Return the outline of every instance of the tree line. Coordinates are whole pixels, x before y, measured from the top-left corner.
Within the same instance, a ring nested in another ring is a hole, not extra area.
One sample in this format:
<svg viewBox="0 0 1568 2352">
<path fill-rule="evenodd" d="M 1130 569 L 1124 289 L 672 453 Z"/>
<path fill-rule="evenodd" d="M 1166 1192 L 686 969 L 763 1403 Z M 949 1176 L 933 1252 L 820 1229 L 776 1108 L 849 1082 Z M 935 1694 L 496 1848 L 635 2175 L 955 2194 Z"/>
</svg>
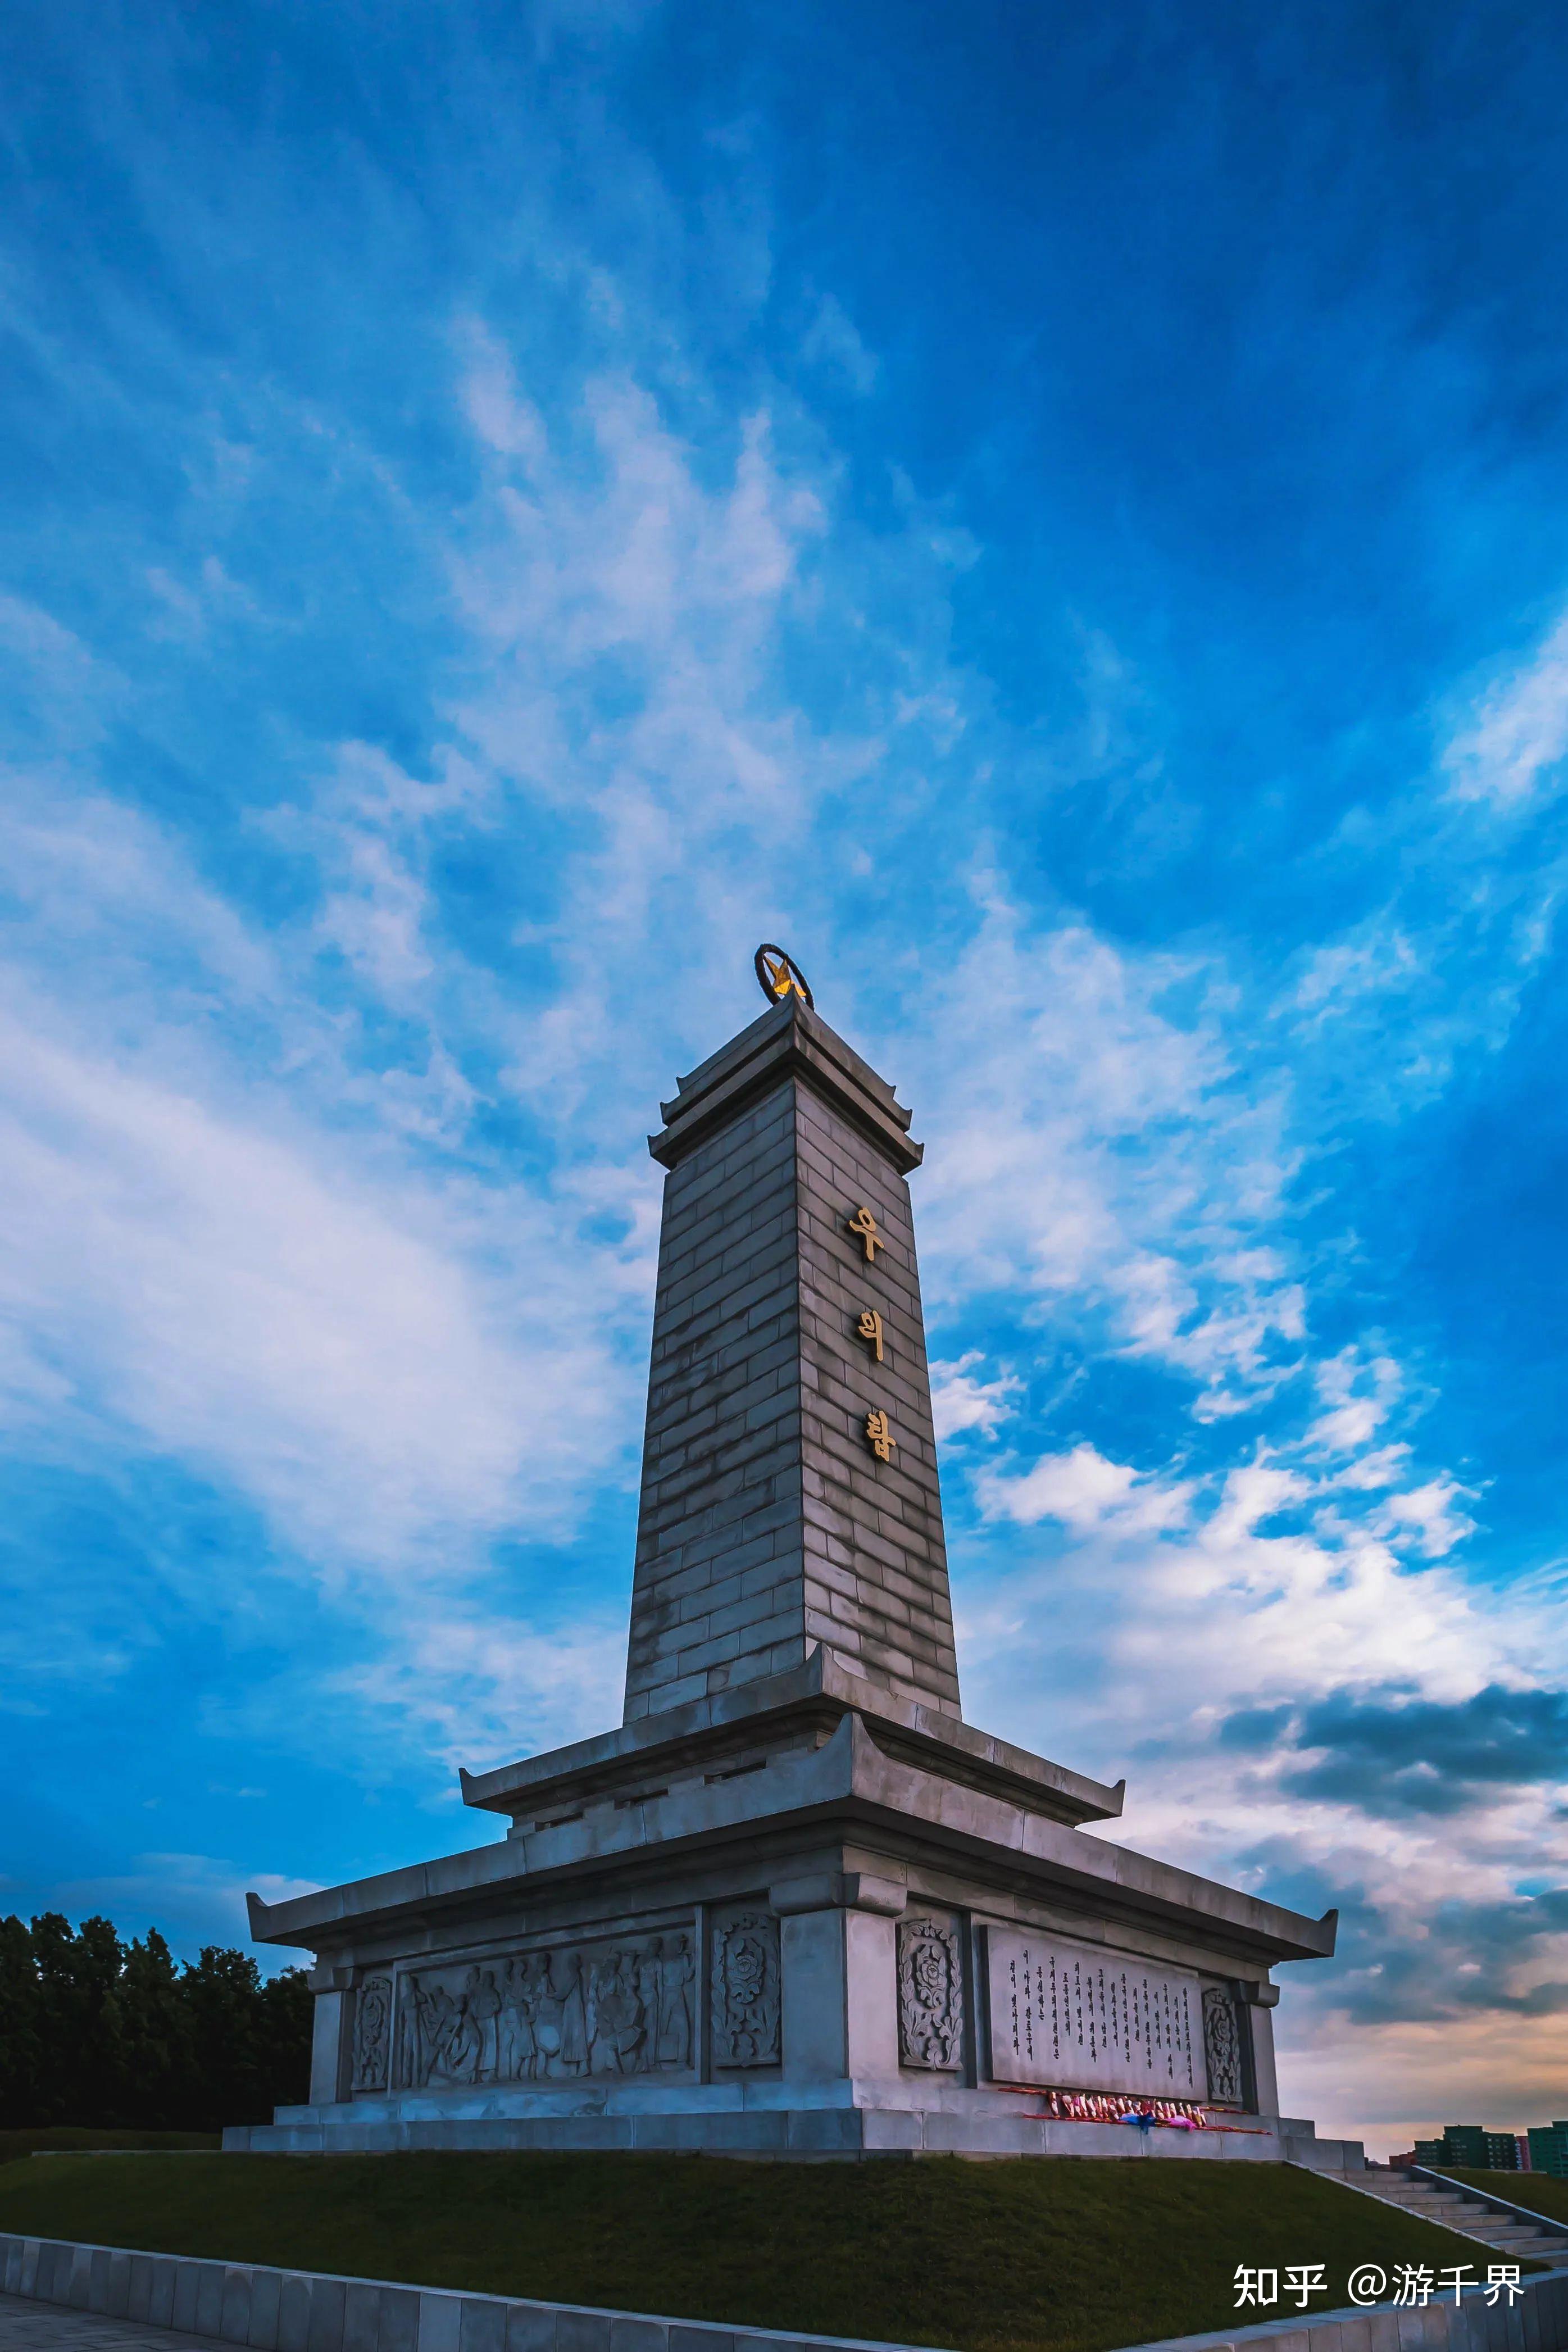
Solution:
<svg viewBox="0 0 1568 2352">
<path fill-rule="evenodd" d="M 302 1969 L 264 1981 L 254 1959 L 238 1949 L 205 1946 L 195 1962 L 178 1965 L 157 1930 L 126 1943 L 107 1918 L 89 1917 L 75 1931 L 63 1915 L 47 1912 L 28 1923 L 13 1915 L 0 1919 L 0 2127 L 35 2128 L 56 2125 L 197 2131 L 269 2120 L 275 2105 L 300 2103 L 308 2096 L 312 2002 Z"/>
</svg>

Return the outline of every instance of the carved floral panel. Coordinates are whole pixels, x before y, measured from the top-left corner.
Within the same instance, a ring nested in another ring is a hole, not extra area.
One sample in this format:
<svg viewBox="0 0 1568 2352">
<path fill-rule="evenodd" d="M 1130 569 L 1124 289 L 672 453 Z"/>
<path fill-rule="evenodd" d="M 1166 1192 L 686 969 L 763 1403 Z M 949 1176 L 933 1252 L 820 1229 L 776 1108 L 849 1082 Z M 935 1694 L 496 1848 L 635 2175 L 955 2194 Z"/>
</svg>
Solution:
<svg viewBox="0 0 1568 2352">
<path fill-rule="evenodd" d="M 713 2060 L 720 2067 L 751 2068 L 778 2064 L 780 2057 L 780 1991 L 779 1921 L 772 1914 L 759 1910 L 741 1910 L 715 1926 L 711 1987 Z"/>
<path fill-rule="evenodd" d="M 1204 2039 L 1209 2098 L 1218 2104 L 1240 2107 L 1246 2104 L 1246 2074 L 1241 2037 L 1242 2024 L 1235 1997 L 1228 1987 L 1210 1983 L 1203 1990 Z"/>
<path fill-rule="evenodd" d="M 425 2088 L 569 2080 L 591 2075 L 689 2070 L 692 2064 L 695 1967 L 691 1936 L 674 1931 L 649 1937 L 541 1950 L 402 1973 L 399 1988 L 397 2077 L 400 2087 Z"/>
<path fill-rule="evenodd" d="M 896 1943 L 901 2061 L 907 2066 L 937 2070 L 956 2069 L 961 2064 L 964 2025 L 964 2000 L 959 1937 L 952 1924 L 936 1918 L 916 1916 L 900 1920 Z"/>
<path fill-rule="evenodd" d="M 352 2086 L 355 2091 L 383 2091 L 387 2088 L 392 2002 L 392 1979 L 380 1974 L 364 1979 L 359 1986 L 354 2003 L 352 2053 Z"/>
</svg>

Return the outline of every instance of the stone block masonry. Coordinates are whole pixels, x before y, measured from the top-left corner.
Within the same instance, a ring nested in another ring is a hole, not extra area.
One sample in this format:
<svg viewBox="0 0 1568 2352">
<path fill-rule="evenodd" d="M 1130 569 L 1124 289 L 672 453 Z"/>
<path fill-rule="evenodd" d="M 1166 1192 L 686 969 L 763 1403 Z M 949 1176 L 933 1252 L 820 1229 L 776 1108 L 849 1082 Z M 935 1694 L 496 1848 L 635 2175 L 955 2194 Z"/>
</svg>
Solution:
<svg viewBox="0 0 1568 2352">
<path fill-rule="evenodd" d="M 208 2260 L 0 2234 L 0 2291 L 25 2300 L 269 2352 L 906 2352 L 906 2347 L 785 2331 L 750 2328 Z"/>
<path fill-rule="evenodd" d="M 801 1085 L 796 1094 L 798 1238 L 800 1308 L 807 1640 L 822 1642 L 865 1680 L 957 1717 L 960 1704 L 921 1300 L 908 1184 L 884 1154 L 835 1108 Z M 874 1408 L 886 1411 L 896 1444 L 891 1461 L 879 1462 L 866 1442 L 865 1417 Z M 869 1264 L 848 1220 L 862 1203 L 870 1207 L 884 1240 Z M 856 1333 L 859 1318 L 868 1308 L 880 1316 L 883 1330 L 883 1360 Z"/>
<path fill-rule="evenodd" d="M 253 2352 L 906 2352 L 888 2344 L 647 2315 L 37 2239 L 0 2235 L 0 2292 L 32 2303 L 250 2347 Z M 1480 2290 L 1411 2310 L 1384 2305 L 1317 2314 L 1134 2347 L 1135 2352 L 1568 2352 L 1568 2270 L 1527 2277 L 1518 2305 L 1488 2305 Z"/>
<path fill-rule="evenodd" d="M 818 1643 L 869 1684 L 956 1717 L 959 1694 L 907 1170 L 919 1160 L 891 1088 L 799 1002 L 768 1015 L 685 1081 L 652 1148 L 667 1167 L 624 1715 L 630 1722 L 798 1666 Z M 866 1439 L 867 1415 L 887 1413 L 892 1457 L 880 1461 Z M 879 1237 L 869 1252 L 849 1220 L 869 1209 Z M 880 1352 L 857 1332 L 864 1313 L 878 1317 Z"/>
</svg>

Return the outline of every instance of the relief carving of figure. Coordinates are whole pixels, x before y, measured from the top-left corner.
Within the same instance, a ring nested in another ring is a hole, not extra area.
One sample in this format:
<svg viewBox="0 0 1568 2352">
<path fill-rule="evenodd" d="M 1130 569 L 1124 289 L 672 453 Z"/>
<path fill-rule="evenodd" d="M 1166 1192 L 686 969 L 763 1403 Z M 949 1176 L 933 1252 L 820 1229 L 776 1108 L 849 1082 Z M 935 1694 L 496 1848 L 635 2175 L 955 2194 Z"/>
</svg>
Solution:
<svg viewBox="0 0 1568 2352">
<path fill-rule="evenodd" d="M 392 1981 L 388 1976 L 369 1977 L 360 1987 L 355 2002 L 352 2061 L 352 2084 L 355 2091 L 384 2090 L 387 2086 L 391 2016 Z"/>
<path fill-rule="evenodd" d="M 629 2074 L 658 2067 L 688 2068 L 692 2062 L 695 1966 L 689 1937 L 678 1934 L 629 1946 L 533 1951 L 496 1962 L 403 1975 L 396 2015 L 397 2083 L 405 2089 L 560 2080 L 590 2074 Z M 392 2017 L 390 1979 L 374 1979 L 381 1986 L 380 2074 L 375 2072 L 373 2008 L 363 1988 L 356 2022 L 355 2087 L 384 2087 Z"/>
<path fill-rule="evenodd" d="M 768 1913 L 743 1913 L 716 1928 L 714 1943 L 714 2061 L 722 2066 L 748 2067 L 777 2064 L 779 2055 L 779 1976 L 778 1921 Z"/>
<path fill-rule="evenodd" d="M 493 1970 L 473 1970 L 469 1976 L 468 2013 L 477 2055 L 473 2080 L 496 2080 L 498 2071 L 498 2025 L 501 2000 Z"/>
<path fill-rule="evenodd" d="M 444 1986 L 438 1982 L 429 1990 L 417 1979 L 413 1979 L 414 1998 L 418 2005 L 420 2031 L 421 2060 L 418 2079 L 421 2084 L 452 2077 L 452 2054 L 462 2022 L 462 2008 Z"/>
<path fill-rule="evenodd" d="M 936 2070 L 956 2068 L 960 2064 L 965 2014 L 958 1936 L 951 1925 L 936 1919 L 916 1917 L 900 1921 L 897 1940 L 901 2061 L 907 2065 Z"/>
<path fill-rule="evenodd" d="M 587 2028 L 580 1955 L 575 1950 L 545 1958 L 538 2001 L 536 2031 L 540 2060 L 538 2073 L 551 2078 L 581 2074 L 587 2065 Z M 558 1991 L 554 1969 L 558 1964 L 561 1981 Z"/>
<path fill-rule="evenodd" d="M 664 1971 L 664 1943 L 662 1937 L 653 1937 L 645 1950 L 639 1950 L 633 1957 L 637 1997 L 641 2005 L 644 2034 L 643 2064 L 658 2065 L 658 2037 Z"/>
<path fill-rule="evenodd" d="M 660 2066 L 685 2068 L 690 2066 L 692 2053 L 692 1999 L 695 1970 L 689 1938 L 679 1933 L 667 1939 L 661 1961 L 655 2042 L 653 2063 Z"/>
<path fill-rule="evenodd" d="M 400 2088 L 420 2087 L 423 2080 L 417 1979 L 406 1974 L 402 1980 L 397 2014 L 397 2044 L 394 2083 Z"/>
<path fill-rule="evenodd" d="M 498 2025 L 497 2074 L 501 2081 L 530 2080 L 537 2072 L 538 2053 L 534 2030 L 539 2000 L 536 1957 L 529 1956 L 508 1960 L 504 1974 Z"/>
<path fill-rule="evenodd" d="M 593 1980 L 595 1991 L 592 2052 L 594 2071 L 635 2072 L 644 2035 L 643 2006 L 636 1989 L 634 1955 L 614 1951 L 594 1968 Z"/>
<path fill-rule="evenodd" d="M 477 2082 L 483 2052 L 483 2031 L 480 1970 L 476 1966 L 468 1970 L 462 1991 L 453 2002 L 451 1995 L 443 1994 L 453 2009 L 440 2044 L 439 2070 L 453 2083 L 468 2085 Z"/>
<path fill-rule="evenodd" d="M 1239 2107 L 1245 2105 L 1246 2090 L 1240 2026 L 1236 2000 L 1227 1986 L 1209 1984 L 1203 1990 L 1203 2019 L 1209 2098 L 1218 2103 Z"/>
</svg>

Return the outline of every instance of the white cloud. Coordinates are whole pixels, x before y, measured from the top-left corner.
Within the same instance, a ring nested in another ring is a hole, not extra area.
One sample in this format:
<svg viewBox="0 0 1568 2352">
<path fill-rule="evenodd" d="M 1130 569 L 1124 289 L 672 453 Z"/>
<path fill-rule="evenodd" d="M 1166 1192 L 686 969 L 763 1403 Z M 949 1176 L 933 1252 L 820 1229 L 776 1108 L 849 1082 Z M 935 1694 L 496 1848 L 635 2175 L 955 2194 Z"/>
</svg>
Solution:
<svg viewBox="0 0 1568 2352">
<path fill-rule="evenodd" d="M 1441 1475 L 1416 1487 L 1390 1496 L 1371 1524 L 1380 1532 L 1409 1530 L 1423 1556 L 1431 1559 L 1443 1557 L 1475 1530 L 1476 1522 L 1454 1505 L 1463 1491 L 1453 1478 Z"/>
<path fill-rule="evenodd" d="M 519 394 L 510 354 L 481 319 L 470 317 L 460 322 L 455 341 L 467 356 L 460 390 L 465 413 L 480 440 L 499 456 L 521 460 L 530 468 L 545 461 L 549 450 L 544 425 L 537 409 Z"/>
<path fill-rule="evenodd" d="M 1303 1444 L 1321 1454 L 1359 1454 L 1372 1443 L 1399 1400 L 1404 1384 L 1397 1363 L 1385 1353 L 1367 1357 L 1362 1349 L 1351 1346 L 1316 1364 L 1313 1378 L 1318 1398 L 1325 1409 L 1306 1429 Z"/>
<path fill-rule="evenodd" d="M 546 1629 L 526 1622 L 508 1622 L 472 1605 L 417 1611 L 400 1626 L 396 1648 L 332 1677 L 321 1696 L 326 1707 L 346 1699 L 369 1717 L 382 1746 L 405 1743 L 414 1728 L 423 1752 L 443 1758 L 450 1769 L 486 1769 L 521 1752 L 545 1750 L 620 1721 L 626 1664 L 625 1621 L 620 1607 L 572 1625 Z"/>
<path fill-rule="evenodd" d="M 1446 747 L 1442 757 L 1451 793 L 1463 801 L 1486 801 L 1501 812 L 1514 812 L 1536 797 L 1568 754 L 1568 618 L 1567 614 L 1554 624 L 1524 663 L 1484 691 Z"/>
<path fill-rule="evenodd" d="M 281 1902 L 318 1891 L 319 1881 L 246 1870 L 226 1858 L 198 1853 L 153 1852 L 131 1855 L 128 1870 L 65 1881 L 50 1892 L 53 1904 L 77 1918 L 96 1913 L 111 1917 L 122 1934 L 134 1934 L 147 1920 L 158 1923 L 182 1957 L 194 1959 L 198 1945 L 221 1938 L 231 1946 L 251 1950 L 246 1891 L 256 1891 L 267 1902 Z M 262 1948 L 254 1954 L 266 1973 L 309 1963 L 298 1953 Z"/>
<path fill-rule="evenodd" d="M 821 298 L 810 325 L 800 341 L 800 355 L 809 364 L 825 366 L 840 375 L 855 394 L 864 398 L 876 388 L 881 366 L 841 305 L 831 293 Z"/>
<path fill-rule="evenodd" d="M 1079 922 L 1032 931 L 988 874 L 975 879 L 978 920 L 946 979 L 933 975 L 920 1028 L 921 1094 L 943 1137 L 921 1179 L 923 1240 L 933 1298 L 1022 1294 L 1073 1324 L 1103 1317 L 1112 1346 L 1179 1371 L 1192 1381 L 1200 1417 L 1224 1417 L 1272 1393 L 1298 1366 L 1304 1330 L 1304 1290 L 1291 1256 L 1285 1192 L 1293 1169 L 1280 1081 L 1243 1076 L 1210 999 L 1220 975 L 1177 958 L 1122 954 Z M 1197 997 L 1197 1012 L 1178 1021 L 1174 1001 Z"/>
<path fill-rule="evenodd" d="M 624 1380 L 605 1343 L 603 1308 L 616 1297 L 615 1261 L 600 1249 L 585 1270 L 570 1243 L 576 1217 L 518 1192 L 497 1199 L 421 1192 L 406 1174 L 393 1197 L 345 1151 L 267 1119 L 218 1109 L 55 1038 L 25 999 L 0 1016 L 5 1083 L 0 1108 L 0 1297 L 51 1368 L 74 1365 L 77 1405 L 241 1488 L 263 1506 L 289 1542 L 333 1560 L 433 1568 L 444 1541 L 497 1529 L 519 1510 L 557 1527 L 566 1499 L 602 1465 L 601 1403 Z M 529 1268 L 527 1295 L 502 1318 L 496 1296 L 465 1260 L 476 1240 Z"/>
<path fill-rule="evenodd" d="M 1103 1528 L 1119 1538 L 1139 1537 L 1183 1522 L 1188 1515 L 1191 1486 L 1139 1476 L 1130 1466 L 1111 1462 L 1089 1444 L 1082 1443 L 1066 1453 L 1040 1459 L 1027 1472 L 1013 1475 L 1000 1468 L 982 1470 L 976 1478 L 976 1492 L 985 1516 L 1030 1526 L 1050 1518 L 1080 1534 Z"/>
<path fill-rule="evenodd" d="M 979 1351 L 969 1351 L 954 1362 L 933 1361 L 929 1366 L 935 1429 L 939 1440 L 974 1430 L 993 1437 L 1001 1421 L 1015 1409 L 1014 1401 L 1023 1387 L 1018 1377 L 1005 1374 L 988 1381 L 976 1378 L 974 1368 L 984 1360 Z"/>
</svg>

